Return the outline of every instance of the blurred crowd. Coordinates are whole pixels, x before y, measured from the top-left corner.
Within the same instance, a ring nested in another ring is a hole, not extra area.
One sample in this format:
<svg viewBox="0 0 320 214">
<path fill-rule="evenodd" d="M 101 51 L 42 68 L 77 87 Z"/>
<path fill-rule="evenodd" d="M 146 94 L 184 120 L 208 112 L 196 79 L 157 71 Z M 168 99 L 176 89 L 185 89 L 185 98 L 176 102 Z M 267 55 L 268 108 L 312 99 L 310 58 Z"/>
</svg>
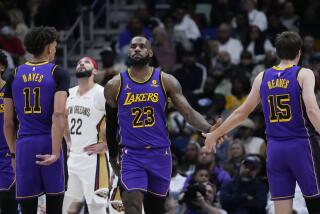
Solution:
<svg viewBox="0 0 320 214">
<path fill-rule="evenodd" d="M 316 93 L 320 102 L 320 32 L 317 20 L 320 20 L 320 1 L 314 0 L 216 0 L 212 1 L 206 0 L 148 0 L 142 1 L 125 28 L 115 40 L 109 41 L 112 45 L 104 48 L 100 53 L 100 63 L 102 68 L 96 80 L 103 85 L 115 75 L 126 68 L 127 52 L 131 38 L 138 35 L 143 35 L 151 41 L 154 53 L 152 64 L 175 76 L 180 82 L 183 92 L 192 106 L 212 123 L 219 117 L 224 119 L 245 100 L 255 76 L 267 68 L 277 64 L 278 60 L 275 51 L 274 42 L 278 33 L 287 30 L 298 31 L 304 41 L 300 65 L 312 69 L 316 77 Z M 203 140 L 200 133 L 192 128 L 174 108 L 169 104 L 168 115 L 168 124 L 173 153 L 172 180 L 166 207 L 167 213 L 222 213 L 240 214 L 259 213 L 273 213 L 273 205 L 270 199 L 265 167 L 266 140 L 264 130 L 264 120 L 261 108 L 257 109 L 240 127 L 225 137 L 225 143 L 219 146 L 216 154 L 206 152 L 203 148 Z M 79 13 L 79 8 L 88 1 L 65 0 L 45 1 L 36 0 L 16 1 L 5 0 L 0 2 L 0 48 L 9 56 L 9 70 L 28 58 L 23 46 L 23 38 L 30 26 L 37 25 L 53 25 L 59 30 L 68 29 Z M 295 213 L 307 213 L 302 195 L 297 185 L 294 207 Z M 135 2 L 126 0 L 127 5 Z M 67 7 L 59 7 L 62 3 Z"/>
</svg>

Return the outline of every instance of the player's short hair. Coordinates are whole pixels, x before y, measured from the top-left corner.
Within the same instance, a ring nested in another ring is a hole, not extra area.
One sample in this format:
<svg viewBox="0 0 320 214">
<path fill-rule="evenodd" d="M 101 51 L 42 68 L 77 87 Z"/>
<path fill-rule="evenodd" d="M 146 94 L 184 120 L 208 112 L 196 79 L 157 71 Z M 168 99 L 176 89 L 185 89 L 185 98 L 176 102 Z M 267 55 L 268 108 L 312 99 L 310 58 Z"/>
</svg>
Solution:
<svg viewBox="0 0 320 214">
<path fill-rule="evenodd" d="M 3 53 L 4 52 L 0 50 L 0 64 L 4 66 L 5 70 L 8 66 L 8 63 L 7 56 Z"/>
<path fill-rule="evenodd" d="M 42 54 L 46 46 L 47 45 L 57 40 L 57 30 L 53 27 L 43 26 L 39 26 L 41 27 L 35 27 L 30 30 L 26 35 L 24 39 L 24 44 L 28 52 L 36 56 L 38 56 Z"/>
<path fill-rule="evenodd" d="M 286 31 L 284 32 L 283 32 L 277 36 L 275 44 L 276 48 L 276 52 L 278 56 L 280 59 L 284 59 L 293 60 L 298 54 L 301 49 L 302 45 L 303 44 L 302 39 L 298 33 L 291 31 Z"/>
</svg>

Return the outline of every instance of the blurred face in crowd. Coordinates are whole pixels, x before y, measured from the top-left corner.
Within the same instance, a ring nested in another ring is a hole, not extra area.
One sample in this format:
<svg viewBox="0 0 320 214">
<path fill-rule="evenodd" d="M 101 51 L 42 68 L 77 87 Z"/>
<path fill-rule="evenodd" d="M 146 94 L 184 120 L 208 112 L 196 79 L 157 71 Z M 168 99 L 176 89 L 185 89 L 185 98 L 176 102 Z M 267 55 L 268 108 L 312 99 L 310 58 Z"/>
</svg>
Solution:
<svg viewBox="0 0 320 214">
<path fill-rule="evenodd" d="M 214 186 L 207 184 L 206 187 L 206 199 L 209 204 L 212 204 L 214 200 L 216 193 L 216 189 L 212 187 Z"/>
<path fill-rule="evenodd" d="M 198 156 L 198 149 L 196 145 L 192 143 L 189 143 L 186 148 L 185 157 L 186 159 L 190 161 L 194 161 L 197 160 Z"/>
<path fill-rule="evenodd" d="M 254 9 L 255 9 L 255 5 L 254 0 L 244 0 L 243 2 L 243 6 L 245 11 L 249 12 Z"/>
<path fill-rule="evenodd" d="M 209 174 L 208 170 L 202 169 L 201 169 L 197 171 L 196 170 L 194 180 L 197 182 L 201 183 L 205 183 L 209 181 Z"/>
<path fill-rule="evenodd" d="M 311 36 L 306 36 L 305 35 L 303 44 L 304 50 L 305 51 L 310 51 L 308 52 L 313 51 L 314 51 L 315 45 L 315 41 L 313 37 Z"/>
<path fill-rule="evenodd" d="M 293 2 L 286 2 L 284 7 L 283 14 L 285 16 L 293 16 L 295 13 L 295 9 L 293 4 L 291 3 Z"/>
<path fill-rule="evenodd" d="M 242 126 L 240 126 L 239 130 L 239 134 L 241 139 L 246 139 L 250 137 L 252 137 L 253 130 L 250 128 Z"/>
<path fill-rule="evenodd" d="M 218 56 L 217 58 L 218 62 L 225 66 L 229 65 L 231 63 L 231 59 L 229 53 L 225 51 L 221 51 Z"/>
<path fill-rule="evenodd" d="M 147 65 L 150 61 L 151 57 L 152 57 L 153 53 L 151 49 L 150 44 L 147 39 L 143 37 L 137 36 L 138 37 L 134 37 L 131 41 L 131 43 L 128 51 L 129 61 L 130 66 L 139 67 L 143 67 Z"/>
<path fill-rule="evenodd" d="M 163 44 L 167 39 L 167 35 L 165 29 L 161 27 L 156 27 L 153 31 L 154 42 L 157 44 Z"/>
<path fill-rule="evenodd" d="M 178 8 L 176 11 L 175 16 L 177 23 L 180 23 L 182 21 L 185 14 L 185 12 L 182 8 Z"/>
<path fill-rule="evenodd" d="M 133 36 L 135 36 L 142 35 L 143 33 L 143 26 L 139 18 L 135 17 L 136 18 L 132 18 L 129 24 L 129 26 Z"/>
<path fill-rule="evenodd" d="M 244 151 L 243 148 L 240 143 L 233 143 L 230 148 L 231 158 L 238 158 L 243 156 L 244 155 Z"/>
<path fill-rule="evenodd" d="M 213 162 L 214 162 L 214 154 L 211 152 L 206 151 L 205 148 L 206 147 L 202 147 L 200 151 L 198 160 L 199 164 L 205 164 L 203 165 L 209 164 Z"/>
<path fill-rule="evenodd" d="M 230 37 L 230 29 L 229 25 L 228 25 L 224 23 L 220 25 L 218 31 L 218 40 L 222 43 L 224 43 L 228 41 Z"/>
<path fill-rule="evenodd" d="M 251 26 L 250 31 L 250 39 L 253 41 L 257 40 L 260 36 L 260 29 L 256 26 Z"/>
<path fill-rule="evenodd" d="M 250 161 L 242 161 L 240 168 L 240 177 L 242 181 L 246 181 L 247 182 L 253 180 L 256 176 L 258 172 L 258 167 L 257 163 L 254 163 Z M 258 157 L 254 157 L 255 160 Z"/>
</svg>

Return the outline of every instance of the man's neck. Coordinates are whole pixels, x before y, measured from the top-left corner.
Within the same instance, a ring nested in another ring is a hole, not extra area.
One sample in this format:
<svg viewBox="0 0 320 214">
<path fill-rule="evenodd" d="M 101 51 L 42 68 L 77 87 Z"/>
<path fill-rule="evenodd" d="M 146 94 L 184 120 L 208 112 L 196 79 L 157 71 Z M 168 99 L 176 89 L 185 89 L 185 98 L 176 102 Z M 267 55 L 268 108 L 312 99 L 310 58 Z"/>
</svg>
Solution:
<svg viewBox="0 0 320 214">
<path fill-rule="evenodd" d="M 278 66 L 276 67 L 283 68 L 290 66 L 297 65 L 297 61 L 295 60 L 281 60 Z"/>
<path fill-rule="evenodd" d="M 49 56 L 46 56 L 42 55 L 37 57 L 34 56 L 32 57 L 31 62 L 34 63 L 38 63 L 42 62 L 49 61 Z"/>
<path fill-rule="evenodd" d="M 92 78 L 91 77 L 89 78 L 82 78 L 78 79 L 78 87 L 79 85 L 78 92 L 81 96 L 82 95 L 84 94 L 94 87 L 95 84 Z"/>
<path fill-rule="evenodd" d="M 131 65 L 130 70 L 130 74 L 133 79 L 134 77 L 134 80 L 141 82 L 143 82 L 149 79 L 150 75 L 152 74 L 152 70 L 150 66 L 148 64 L 147 66 L 141 67 L 132 67 Z"/>
</svg>

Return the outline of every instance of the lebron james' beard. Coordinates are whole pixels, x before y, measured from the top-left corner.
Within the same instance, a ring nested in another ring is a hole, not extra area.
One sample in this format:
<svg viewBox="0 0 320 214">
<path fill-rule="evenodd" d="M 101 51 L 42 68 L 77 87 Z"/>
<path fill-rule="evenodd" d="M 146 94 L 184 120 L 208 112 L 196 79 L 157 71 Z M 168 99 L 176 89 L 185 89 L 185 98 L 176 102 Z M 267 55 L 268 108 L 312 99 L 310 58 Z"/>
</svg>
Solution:
<svg viewBox="0 0 320 214">
<path fill-rule="evenodd" d="M 138 59 L 136 59 L 129 57 L 128 58 L 128 64 L 129 66 L 138 67 L 143 67 L 147 65 L 150 61 L 150 57 L 148 56 Z"/>
</svg>

